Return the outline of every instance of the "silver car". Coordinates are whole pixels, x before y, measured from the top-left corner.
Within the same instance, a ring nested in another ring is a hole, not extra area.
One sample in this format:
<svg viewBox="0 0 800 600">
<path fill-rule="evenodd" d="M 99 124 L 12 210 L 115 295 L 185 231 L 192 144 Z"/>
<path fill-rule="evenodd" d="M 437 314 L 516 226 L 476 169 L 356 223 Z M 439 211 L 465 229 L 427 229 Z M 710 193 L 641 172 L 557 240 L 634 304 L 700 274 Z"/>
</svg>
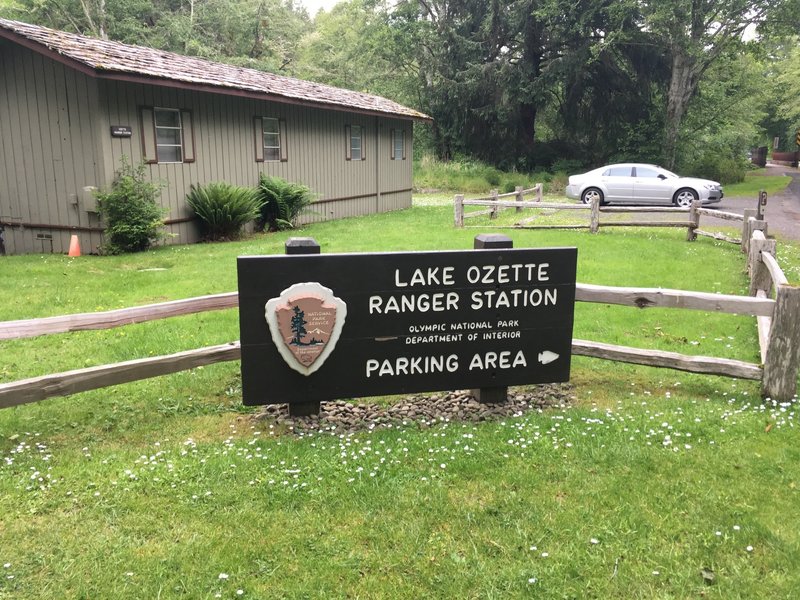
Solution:
<svg viewBox="0 0 800 600">
<path fill-rule="evenodd" d="M 663 204 L 673 204 L 679 207 L 689 207 L 695 199 L 701 200 L 703 204 L 719 203 L 723 196 L 722 186 L 717 182 L 709 180 L 689 177 L 683 177 L 655 165 L 645 164 L 624 163 L 605 166 L 583 174 L 570 176 L 566 194 L 569 198 L 578 199 L 589 205 L 595 197 L 602 203 Z"/>
</svg>

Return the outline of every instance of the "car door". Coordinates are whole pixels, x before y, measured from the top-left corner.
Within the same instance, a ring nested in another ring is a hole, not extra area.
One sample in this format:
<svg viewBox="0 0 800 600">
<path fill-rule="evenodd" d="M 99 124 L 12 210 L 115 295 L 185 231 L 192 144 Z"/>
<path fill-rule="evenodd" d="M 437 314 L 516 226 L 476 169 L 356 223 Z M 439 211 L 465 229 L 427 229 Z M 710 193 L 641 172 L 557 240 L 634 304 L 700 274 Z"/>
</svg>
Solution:
<svg viewBox="0 0 800 600">
<path fill-rule="evenodd" d="M 671 191 L 672 187 L 668 179 L 655 168 L 642 166 L 636 166 L 633 179 L 633 195 L 637 202 L 644 204 L 669 204 L 671 201 Z"/>
<path fill-rule="evenodd" d="M 607 191 L 605 199 L 609 202 L 630 202 L 633 198 L 633 175 L 632 167 L 630 165 L 611 167 L 602 173 L 601 180 Z"/>
</svg>

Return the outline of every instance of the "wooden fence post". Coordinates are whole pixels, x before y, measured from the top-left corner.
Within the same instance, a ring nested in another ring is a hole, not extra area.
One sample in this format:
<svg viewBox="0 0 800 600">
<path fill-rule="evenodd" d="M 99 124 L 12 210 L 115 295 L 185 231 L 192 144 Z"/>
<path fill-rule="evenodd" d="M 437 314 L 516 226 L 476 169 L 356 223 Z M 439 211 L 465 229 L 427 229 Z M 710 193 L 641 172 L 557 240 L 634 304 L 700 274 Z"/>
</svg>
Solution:
<svg viewBox="0 0 800 600">
<path fill-rule="evenodd" d="M 756 216 L 756 209 L 745 209 L 743 213 L 743 220 L 741 242 L 742 253 L 749 254 L 749 244 L 751 232 L 749 221 Z"/>
<path fill-rule="evenodd" d="M 497 203 L 499 201 L 498 196 L 498 190 L 494 189 L 490 191 L 491 201 L 495 203 L 495 204 L 491 206 L 489 215 L 490 219 L 497 219 L 498 208 Z"/>
<path fill-rule="evenodd" d="M 313 237 L 290 237 L 285 243 L 285 255 L 299 255 L 320 254 L 322 249 Z M 319 415 L 320 411 L 320 401 L 309 401 L 297 403 L 290 402 L 288 405 L 290 416 L 300 416 Z"/>
<path fill-rule="evenodd" d="M 464 228 L 464 204 L 463 206 L 464 196 L 461 194 L 455 196 L 454 201 L 454 215 L 455 227 L 460 228 Z"/>
<path fill-rule="evenodd" d="M 597 233 L 599 229 L 599 215 L 600 202 L 599 198 L 595 197 L 591 201 L 590 226 L 590 232 L 593 234 Z"/>
<path fill-rule="evenodd" d="M 800 363 L 800 329 L 797 325 L 800 320 L 800 287 L 783 284 L 777 286 L 776 295 L 776 303 L 771 325 L 761 386 L 762 397 L 782 402 L 789 401 L 797 395 L 797 385 L 798 363 Z"/>
<path fill-rule="evenodd" d="M 515 189 L 516 195 L 515 200 L 518 202 L 522 202 L 524 201 L 523 188 L 522 186 L 516 186 Z M 518 213 L 522 212 L 523 208 L 519 206 L 515 208 L 517 213 Z"/>
<path fill-rule="evenodd" d="M 689 210 L 689 223 L 687 229 L 687 241 L 695 241 L 697 237 L 696 231 L 699 227 L 700 215 L 699 210 L 701 206 L 701 201 L 698 199 L 694 199 Z"/>
<path fill-rule="evenodd" d="M 764 290 L 768 297 L 772 289 L 772 278 L 768 269 L 761 259 L 762 252 L 767 252 L 775 256 L 777 243 L 775 239 L 769 240 L 760 235 L 751 238 L 748 260 L 748 271 L 751 280 L 750 283 L 749 294 L 754 297 L 758 290 Z"/>
<path fill-rule="evenodd" d="M 538 202 L 542 202 L 543 198 L 543 183 L 538 183 L 535 185 L 536 193 L 536 201 Z"/>
<path fill-rule="evenodd" d="M 749 233 L 747 249 L 747 253 L 749 258 L 750 246 L 752 242 L 754 231 L 761 231 L 765 239 L 766 239 L 768 231 L 768 226 L 766 221 L 760 220 L 754 218 L 749 220 Z"/>
<path fill-rule="evenodd" d="M 500 234 L 479 234 L 474 239 L 474 249 L 478 250 L 483 249 L 508 248 L 513 248 L 513 240 L 507 236 Z M 508 386 L 495 386 L 497 387 L 477 388 L 471 390 L 473 397 L 481 403 L 493 403 L 506 402 L 508 397 Z"/>
</svg>

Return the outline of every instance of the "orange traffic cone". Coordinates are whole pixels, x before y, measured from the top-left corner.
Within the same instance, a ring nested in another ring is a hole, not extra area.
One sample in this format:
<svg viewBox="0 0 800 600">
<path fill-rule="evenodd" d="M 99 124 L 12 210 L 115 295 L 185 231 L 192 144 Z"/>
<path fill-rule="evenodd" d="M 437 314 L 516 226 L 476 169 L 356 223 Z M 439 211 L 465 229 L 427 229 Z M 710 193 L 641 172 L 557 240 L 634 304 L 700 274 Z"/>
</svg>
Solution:
<svg viewBox="0 0 800 600">
<path fill-rule="evenodd" d="M 71 238 L 69 250 L 68 255 L 70 257 L 80 257 L 81 255 L 79 240 L 77 235 L 72 235 Z"/>
</svg>

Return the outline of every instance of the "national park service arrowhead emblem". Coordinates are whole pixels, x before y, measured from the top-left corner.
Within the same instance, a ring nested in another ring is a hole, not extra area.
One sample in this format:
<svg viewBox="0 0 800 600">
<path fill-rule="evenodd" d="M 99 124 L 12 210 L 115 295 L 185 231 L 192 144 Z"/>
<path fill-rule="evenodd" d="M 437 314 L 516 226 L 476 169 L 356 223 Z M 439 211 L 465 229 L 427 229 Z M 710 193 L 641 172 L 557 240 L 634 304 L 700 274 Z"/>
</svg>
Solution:
<svg viewBox="0 0 800 600">
<path fill-rule="evenodd" d="M 338 340 L 345 321 L 347 310 L 345 302 L 334 296 L 331 290 L 315 282 L 295 284 L 284 290 L 279 297 L 270 299 L 266 304 L 265 315 L 273 341 L 281 355 L 291 368 L 307 376 L 319 369 L 334 349 Z"/>
</svg>

